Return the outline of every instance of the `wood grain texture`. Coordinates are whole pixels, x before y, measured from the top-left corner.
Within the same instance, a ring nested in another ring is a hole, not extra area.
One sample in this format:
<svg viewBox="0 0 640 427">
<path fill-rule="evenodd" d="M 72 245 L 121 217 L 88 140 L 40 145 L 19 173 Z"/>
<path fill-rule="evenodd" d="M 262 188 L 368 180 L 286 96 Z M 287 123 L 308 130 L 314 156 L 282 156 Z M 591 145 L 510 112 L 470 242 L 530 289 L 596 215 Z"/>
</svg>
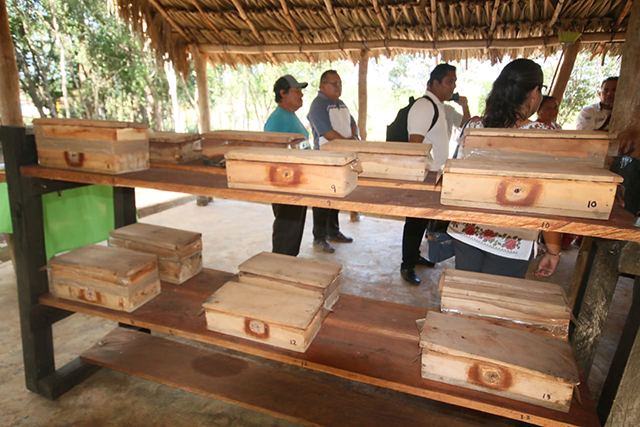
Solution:
<svg viewBox="0 0 640 427">
<path fill-rule="evenodd" d="M 229 273 L 206 270 L 180 287 L 169 288 L 163 284 L 163 293 L 130 315 L 80 303 L 58 299 L 49 294 L 39 298 L 42 304 L 107 318 L 116 321 L 194 339 L 259 356 L 419 396 L 541 425 L 560 425 L 593 426 L 598 425 L 593 402 L 587 387 L 580 385 L 581 403 L 574 398 L 568 414 L 471 390 L 427 380 L 420 378 L 419 337 L 415 320 L 425 316 L 424 309 L 345 295 L 340 298 L 306 353 L 301 354 L 215 333 L 207 330 L 201 307 L 203 301 L 229 277 Z"/>
<path fill-rule="evenodd" d="M 110 236 L 115 238 L 137 242 L 146 244 L 152 247 L 156 247 L 180 254 L 183 256 L 188 256 L 202 249 L 202 234 L 185 230 L 143 223 L 137 223 L 118 228 L 110 232 Z M 191 247 L 186 251 L 183 250 L 195 243 L 198 245 Z M 173 259 L 179 258 L 179 256 Z"/>
<path fill-rule="evenodd" d="M 115 329 L 94 346 L 80 356 L 83 361 L 157 382 L 263 413 L 308 425 L 356 427 L 381 425 L 416 426 L 431 426 L 452 423 L 460 427 L 472 426 L 481 423 L 487 425 L 513 425 L 506 420 L 478 413 L 472 413 L 399 393 L 391 393 L 386 390 L 362 388 L 344 380 L 317 374 L 296 367 L 285 367 L 277 363 L 245 357 L 215 349 L 203 349 L 151 335 L 124 329 Z"/>
<path fill-rule="evenodd" d="M 290 144 L 306 140 L 303 134 L 279 132 L 242 131 L 224 130 L 218 130 L 220 131 L 205 132 L 201 135 L 203 142 L 211 140 L 225 143 L 244 142 L 256 142 L 280 144 Z"/>
<path fill-rule="evenodd" d="M 331 151 L 348 152 L 365 153 L 388 154 L 419 156 L 429 156 L 432 147 L 431 144 L 421 143 L 420 144 L 414 143 L 390 142 L 369 141 L 355 140 L 336 139 L 327 142 L 319 147 L 323 151 Z"/>
<path fill-rule="evenodd" d="M 229 151 L 225 156 L 227 161 L 232 160 L 263 162 L 288 163 L 310 165 L 343 166 L 353 162 L 357 157 L 355 152 L 338 152 L 311 150 L 294 150 L 275 148 L 238 148 Z"/>
<path fill-rule="evenodd" d="M 148 129 L 148 125 L 143 123 L 118 121 L 96 120 L 73 119 L 51 118 L 38 118 L 33 120 L 34 127 L 42 125 L 67 126 L 83 126 L 100 128 L 115 129 L 133 128 L 136 129 Z"/>
<path fill-rule="evenodd" d="M 548 140 L 561 139 L 576 139 L 605 140 L 607 141 L 611 138 L 607 134 L 599 131 L 579 130 L 551 130 L 527 129 L 507 129 L 485 128 L 468 128 L 464 130 L 463 136 L 470 136 L 486 137 L 491 136 L 504 136 L 516 138 L 532 138 Z"/>
<path fill-rule="evenodd" d="M 272 192 L 228 189 L 225 176 L 173 169 L 152 168 L 146 171 L 124 174 L 119 176 L 44 168 L 34 165 L 21 167 L 22 174 L 26 176 L 82 183 L 108 185 L 118 187 L 138 187 L 224 198 L 315 207 L 328 207 L 341 210 L 363 212 L 391 216 L 439 219 L 493 225 L 552 231 L 605 238 L 640 242 L 640 228 L 633 226 L 634 216 L 629 212 L 614 206 L 608 221 L 594 220 L 547 215 L 516 213 L 510 213 L 472 208 L 453 208 L 442 205 L 439 200 L 440 196 L 438 192 L 405 189 L 359 186 L 344 199 L 314 196 L 296 195 Z"/>
</svg>

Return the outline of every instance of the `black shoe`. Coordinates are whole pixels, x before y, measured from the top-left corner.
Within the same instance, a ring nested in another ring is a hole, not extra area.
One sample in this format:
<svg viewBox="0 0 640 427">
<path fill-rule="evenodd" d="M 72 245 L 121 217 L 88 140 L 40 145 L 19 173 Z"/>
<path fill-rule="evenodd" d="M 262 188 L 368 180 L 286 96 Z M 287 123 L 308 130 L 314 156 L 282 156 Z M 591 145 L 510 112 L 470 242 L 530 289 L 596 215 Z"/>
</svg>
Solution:
<svg viewBox="0 0 640 427">
<path fill-rule="evenodd" d="M 331 236 L 327 236 L 327 240 L 335 242 L 340 243 L 349 243 L 353 242 L 353 238 L 344 235 L 342 232 L 338 231 L 339 232 L 335 235 Z"/>
<path fill-rule="evenodd" d="M 402 269 L 401 267 L 401 275 L 403 279 L 407 282 L 412 285 L 416 285 L 416 286 L 420 284 L 420 280 L 417 276 L 414 269 L 412 268 Z"/>
<path fill-rule="evenodd" d="M 431 262 L 424 258 L 425 257 L 420 256 L 417 262 L 416 261 L 416 265 L 424 266 L 430 268 L 431 268 L 435 267 L 435 263 Z"/>
<path fill-rule="evenodd" d="M 335 252 L 335 248 L 325 240 L 314 240 L 313 244 L 314 248 L 315 248 L 327 253 L 333 253 Z"/>
</svg>

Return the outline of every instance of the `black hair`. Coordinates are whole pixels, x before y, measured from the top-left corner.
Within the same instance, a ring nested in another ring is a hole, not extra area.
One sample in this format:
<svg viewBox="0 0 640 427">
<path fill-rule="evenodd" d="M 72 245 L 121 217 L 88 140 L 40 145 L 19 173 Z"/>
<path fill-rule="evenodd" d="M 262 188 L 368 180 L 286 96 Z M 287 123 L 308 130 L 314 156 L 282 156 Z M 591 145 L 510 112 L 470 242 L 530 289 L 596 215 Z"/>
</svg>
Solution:
<svg viewBox="0 0 640 427">
<path fill-rule="evenodd" d="M 282 95 L 279 91 L 284 90 L 285 95 L 286 94 L 289 92 L 290 86 L 286 88 L 278 88 L 280 89 L 275 92 L 275 100 L 278 105 L 282 100 Z"/>
<path fill-rule="evenodd" d="M 332 69 L 331 69 L 322 73 L 321 77 L 320 78 L 320 83 L 326 83 L 326 78 L 329 74 L 333 74 L 338 75 L 337 71 Z"/>
<path fill-rule="evenodd" d="M 482 121 L 486 128 L 509 128 L 514 126 L 518 121 L 527 119 L 521 110 L 530 92 L 537 87 L 541 89 L 543 82 L 543 73 L 541 67 L 533 61 L 528 59 L 516 59 L 505 67 L 493 84 L 492 89 L 486 101 L 485 112 Z"/>
<path fill-rule="evenodd" d="M 456 72 L 456 67 L 446 63 L 441 63 L 434 68 L 430 74 L 430 77 L 427 84 L 427 88 L 432 88 L 433 82 L 437 80 L 440 83 L 442 83 L 442 80 L 446 77 L 449 72 Z"/>
<path fill-rule="evenodd" d="M 611 76 L 613 77 L 608 77 L 602 81 L 601 85 L 601 89 L 607 82 L 615 81 L 616 83 L 618 80 L 618 76 Z"/>
<path fill-rule="evenodd" d="M 554 100 L 555 102 L 559 104 L 558 100 L 555 96 L 545 95 L 544 95 L 540 104 L 537 111 L 539 112 L 542 108 L 546 101 L 550 100 Z"/>
</svg>

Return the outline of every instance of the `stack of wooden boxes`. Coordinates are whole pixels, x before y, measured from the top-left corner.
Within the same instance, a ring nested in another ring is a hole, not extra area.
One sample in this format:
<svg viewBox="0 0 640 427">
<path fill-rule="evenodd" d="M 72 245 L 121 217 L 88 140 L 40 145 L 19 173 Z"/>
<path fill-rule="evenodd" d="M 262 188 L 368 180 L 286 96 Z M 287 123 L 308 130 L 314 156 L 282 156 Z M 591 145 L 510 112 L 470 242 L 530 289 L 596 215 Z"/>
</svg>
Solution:
<svg viewBox="0 0 640 427">
<path fill-rule="evenodd" d="M 136 223 L 110 231 L 109 246 L 125 248 L 157 256 L 159 269 L 160 279 L 169 283 L 180 285 L 202 271 L 202 235 L 199 233 L 142 223 Z"/>
<path fill-rule="evenodd" d="M 330 309 L 337 300 L 340 294 L 342 265 L 263 252 L 242 263 L 239 268 L 238 281 L 230 281 L 224 285 L 202 304 L 206 313 L 207 328 L 210 330 L 298 352 L 305 352 L 314 339 Z"/>
<path fill-rule="evenodd" d="M 378 178 L 411 181 L 424 181 L 433 163 L 431 155 L 431 144 L 424 144 L 393 142 L 381 142 L 350 140 L 333 140 L 323 144 L 320 148 L 325 151 L 350 152 L 357 153 L 358 161 L 362 168 L 361 178 Z"/>
<path fill-rule="evenodd" d="M 334 197 L 345 197 L 356 187 L 358 174 L 361 170 L 357 161 L 356 153 L 350 152 L 338 152 L 307 150 L 296 150 L 272 148 L 241 148 L 230 150 L 226 154 L 226 168 L 227 180 L 229 188 L 260 190 Z"/>
<path fill-rule="evenodd" d="M 423 350 L 421 370 L 423 378 L 481 391 L 565 412 L 569 411 L 574 389 L 580 382 L 578 371 L 571 345 L 567 340 L 570 313 L 560 286 L 547 283 L 453 270 L 446 270 L 440 281 L 442 313 L 428 312 L 420 337 L 420 346 Z"/>
<path fill-rule="evenodd" d="M 39 165 L 46 167 L 76 170 L 109 174 L 118 174 L 149 169 L 149 138 L 146 124 L 111 121 L 103 121 L 68 119 L 33 119 Z"/>
<path fill-rule="evenodd" d="M 305 136 L 301 134 L 278 132 L 233 131 L 229 130 L 221 130 L 202 134 L 201 146 L 203 159 L 205 163 L 211 165 L 222 164 L 226 153 L 232 148 L 253 147 L 280 148 L 288 149 L 298 148 L 300 144 L 306 140 Z"/>
<path fill-rule="evenodd" d="M 60 298 L 73 300 L 115 310 L 131 312 L 144 304 L 160 293 L 160 281 L 158 273 L 158 262 L 156 256 L 125 249 L 93 245 L 88 245 L 72 251 L 56 256 L 50 260 L 48 267 L 49 284 L 51 292 Z"/>
<path fill-rule="evenodd" d="M 176 164 L 181 164 L 195 160 L 202 160 L 202 154 L 199 134 L 185 133 L 163 132 L 156 131 L 149 134 L 149 154 L 151 163 Z"/>
<path fill-rule="evenodd" d="M 448 205 L 491 209 L 507 211 L 535 213 L 608 220 L 612 208 L 618 183 L 622 183 L 622 177 L 603 168 L 605 163 L 609 142 L 602 133 L 584 132 L 498 129 L 470 129 L 465 131 L 464 150 L 466 158 L 449 160 L 445 166 L 441 197 L 441 204 Z"/>
</svg>

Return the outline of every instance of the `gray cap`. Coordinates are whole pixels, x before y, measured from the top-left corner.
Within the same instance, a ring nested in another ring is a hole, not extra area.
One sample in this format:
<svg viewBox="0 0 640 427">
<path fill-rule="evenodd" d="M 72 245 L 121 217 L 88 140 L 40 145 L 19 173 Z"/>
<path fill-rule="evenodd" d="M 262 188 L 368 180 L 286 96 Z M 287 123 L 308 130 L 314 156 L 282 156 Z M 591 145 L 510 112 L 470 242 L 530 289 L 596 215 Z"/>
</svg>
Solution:
<svg viewBox="0 0 640 427">
<path fill-rule="evenodd" d="M 281 77 L 275 82 L 274 87 L 274 91 L 277 95 L 282 90 L 287 90 L 292 87 L 301 88 L 306 88 L 309 84 L 306 82 L 300 83 L 291 75 L 288 74 Z"/>
</svg>

